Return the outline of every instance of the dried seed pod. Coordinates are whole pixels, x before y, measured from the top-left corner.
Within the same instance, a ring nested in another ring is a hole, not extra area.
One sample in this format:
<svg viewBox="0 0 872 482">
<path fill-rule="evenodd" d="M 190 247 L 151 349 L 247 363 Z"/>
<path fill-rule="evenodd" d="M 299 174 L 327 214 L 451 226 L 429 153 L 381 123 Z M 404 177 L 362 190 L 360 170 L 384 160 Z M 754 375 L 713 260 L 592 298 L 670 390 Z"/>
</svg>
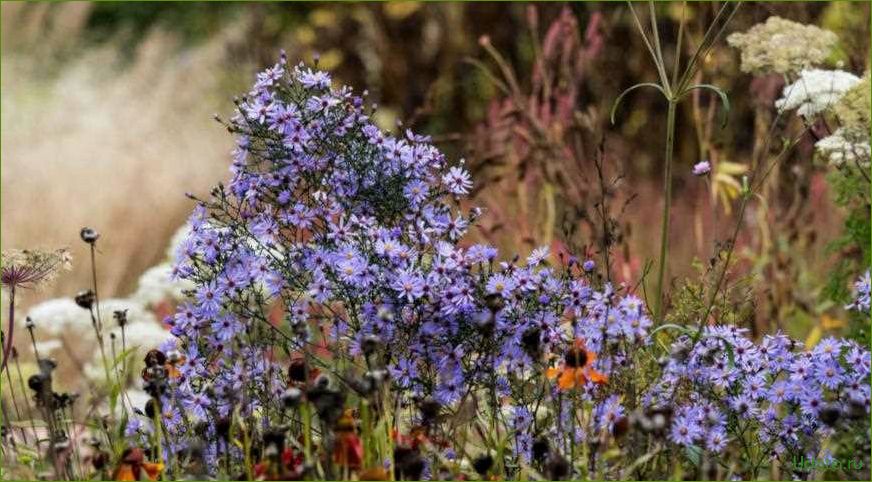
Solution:
<svg viewBox="0 0 872 482">
<path fill-rule="evenodd" d="M 418 407 L 421 413 L 422 421 L 426 424 L 435 421 L 439 416 L 441 408 L 441 404 L 431 397 L 427 397 L 419 403 Z"/>
<path fill-rule="evenodd" d="M 74 299 L 76 304 L 80 307 L 84 309 L 90 310 L 93 306 L 96 296 L 92 290 L 85 290 L 78 292 Z"/>
<path fill-rule="evenodd" d="M 100 238 L 100 234 L 95 230 L 89 227 L 83 227 L 80 232 L 80 236 L 83 241 L 89 244 L 93 245 Z"/>
<path fill-rule="evenodd" d="M 476 472 L 486 478 L 488 472 L 492 467 L 494 463 L 494 458 L 489 454 L 488 454 L 475 458 L 472 464 Z"/>
<path fill-rule="evenodd" d="M 839 419 L 842 411 L 839 405 L 835 403 L 829 403 L 824 406 L 820 411 L 819 417 L 823 423 L 831 427 L 835 425 Z"/>
<path fill-rule="evenodd" d="M 298 388 L 294 387 L 290 387 L 283 392 L 282 397 L 282 401 L 286 409 L 296 408 L 301 403 L 303 396 L 303 392 Z"/>
<path fill-rule="evenodd" d="M 146 367 L 163 366 L 167 361 L 167 357 L 162 351 L 155 349 L 151 349 L 146 355 L 144 360 Z"/>
<path fill-rule="evenodd" d="M 400 446 L 395 448 L 394 452 L 395 472 L 395 480 L 420 480 L 420 477 L 425 467 L 425 462 L 418 451 L 407 447 Z"/>
<path fill-rule="evenodd" d="M 550 444 L 547 438 L 543 437 L 539 437 L 534 440 L 532 447 L 532 456 L 534 461 L 541 463 L 544 461 L 550 452 Z"/>
<path fill-rule="evenodd" d="M 296 359 L 291 362 L 288 369 L 288 377 L 290 381 L 302 383 L 306 381 L 306 364 L 304 360 L 300 359 Z"/>
<path fill-rule="evenodd" d="M 123 327 L 127 324 L 128 320 L 128 315 L 127 317 L 128 309 L 122 310 L 117 310 L 113 312 L 113 316 L 118 326 Z"/>
<path fill-rule="evenodd" d="M 369 334 L 364 337 L 361 343 L 361 348 L 363 352 L 367 357 L 373 354 L 378 350 L 381 345 L 381 340 L 378 336 L 373 334 Z"/>
</svg>

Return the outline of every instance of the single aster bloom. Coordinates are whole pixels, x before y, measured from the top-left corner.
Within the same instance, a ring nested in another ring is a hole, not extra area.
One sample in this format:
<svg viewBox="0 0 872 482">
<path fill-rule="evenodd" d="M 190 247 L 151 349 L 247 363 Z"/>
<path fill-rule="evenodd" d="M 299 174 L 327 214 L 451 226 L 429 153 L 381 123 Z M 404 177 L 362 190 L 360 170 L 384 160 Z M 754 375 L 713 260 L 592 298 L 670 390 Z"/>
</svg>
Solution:
<svg viewBox="0 0 872 482">
<path fill-rule="evenodd" d="M 692 172 L 694 176 L 703 176 L 709 174 L 711 171 L 711 164 L 707 161 L 703 161 L 696 163 L 693 167 Z"/>
<path fill-rule="evenodd" d="M 603 384 L 607 382 L 607 376 L 593 369 L 592 365 L 596 358 L 596 354 L 586 349 L 583 340 L 579 338 L 574 341 L 572 346 L 567 350 L 564 360 L 560 366 L 548 368 L 546 372 L 547 378 L 552 380 L 556 378 L 559 390 L 569 390 L 577 387 L 581 387 L 589 381 L 599 384 Z"/>
</svg>

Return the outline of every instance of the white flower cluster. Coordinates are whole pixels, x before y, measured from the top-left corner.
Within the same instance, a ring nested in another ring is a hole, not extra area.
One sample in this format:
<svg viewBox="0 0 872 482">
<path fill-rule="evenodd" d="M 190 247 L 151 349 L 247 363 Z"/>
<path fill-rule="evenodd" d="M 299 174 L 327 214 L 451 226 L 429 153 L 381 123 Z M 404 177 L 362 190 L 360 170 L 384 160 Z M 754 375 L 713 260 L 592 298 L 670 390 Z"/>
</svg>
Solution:
<svg viewBox="0 0 872 482">
<path fill-rule="evenodd" d="M 841 167 L 847 163 L 851 164 L 855 164 L 865 169 L 870 168 L 870 155 L 872 155 L 872 150 L 868 141 L 855 141 L 850 139 L 845 134 L 845 130 L 842 128 L 836 130 L 833 134 L 818 141 L 815 145 L 817 153 L 836 167 Z"/>
<path fill-rule="evenodd" d="M 810 118 L 832 108 L 843 95 L 847 91 L 860 82 L 860 78 L 853 74 L 840 70 L 830 70 L 812 69 L 802 71 L 798 80 L 786 86 L 783 91 L 782 98 L 776 101 L 776 107 L 782 112 L 792 110 L 797 110 L 797 114 L 806 118 Z"/>
</svg>

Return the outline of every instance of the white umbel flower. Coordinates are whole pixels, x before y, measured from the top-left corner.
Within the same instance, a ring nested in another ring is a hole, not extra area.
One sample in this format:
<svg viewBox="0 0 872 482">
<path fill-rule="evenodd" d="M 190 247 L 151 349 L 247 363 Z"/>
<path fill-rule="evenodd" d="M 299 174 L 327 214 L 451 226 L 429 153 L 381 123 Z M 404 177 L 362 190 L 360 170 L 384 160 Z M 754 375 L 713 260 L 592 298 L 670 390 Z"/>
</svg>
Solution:
<svg viewBox="0 0 872 482">
<path fill-rule="evenodd" d="M 171 263 L 164 263 L 151 268 L 147 270 L 140 276 L 136 292 L 130 298 L 146 307 L 153 306 L 164 301 L 177 301 L 184 298 L 183 290 L 195 288 L 193 283 L 188 280 L 177 279 L 173 279 L 172 273 L 173 269 Z"/>
<path fill-rule="evenodd" d="M 863 168 L 869 168 L 872 154 L 868 140 L 864 141 L 852 141 L 845 134 L 845 130 L 841 128 L 836 130 L 833 134 L 822 139 L 815 144 L 816 151 L 821 157 L 825 159 L 833 166 L 840 167 L 846 163 L 857 164 Z"/>
<path fill-rule="evenodd" d="M 784 87 L 781 99 L 777 100 L 775 106 L 782 112 L 795 109 L 799 115 L 809 118 L 832 108 L 845 92 L 860 82 L 860 78 L 853 74 L 839 70 L 828 70 L 813 69 L 801 71 L 799 80 Z"/>
<path fill-rule="evenodd" d="M 93 330 L 90 312 L 80 307 L 70 298 L 59 298 L 46 301 L 35 306 L 29 310 L 28 315 L 35 323 L 37 328 L 53 335 L 65 334 L 69 332 L 87 334 Z M 125 299 L 110 299 L 100 302 L 100 310 L 103 316 L 103 326 L 110 326 L 115 325 L 111 315 L 114 311 L 127 310 L 128 323 L 151 323 L 159 326 L 155 316 L 145 309 L 143 305 L 134 301 Z"/>
</svg>

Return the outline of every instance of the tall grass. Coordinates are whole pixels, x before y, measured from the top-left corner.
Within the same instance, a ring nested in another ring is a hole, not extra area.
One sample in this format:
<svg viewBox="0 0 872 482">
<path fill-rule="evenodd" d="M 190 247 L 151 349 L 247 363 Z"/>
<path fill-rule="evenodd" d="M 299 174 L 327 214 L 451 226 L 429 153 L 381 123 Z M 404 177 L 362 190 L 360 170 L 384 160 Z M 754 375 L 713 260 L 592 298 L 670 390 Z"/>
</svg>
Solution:
<svg viewBox="0 0 872 482">
<path fill-rule="evenodd" d="M 76 45 L 82 23 L 72 18 L 85 7 L 71 3 L 53 17 L 66 19 L 65 24 L 38 17 L 48 15 L 39 8 L 28 9 L 3 4 L 4 40 L 2 55 L 2 243 L 4 248 L 65 245 L 74 248 L 74 257 L 84 261 L 88 255 L 76 238 L 79 229 L 88 224 L 107 234 L 101 257 L 105 258 L 100 290 L 109 296 L 126 294 L 140 273 L 162 257 L 168 240 L 191 208 L 183 192 L 201 192 L 226 175 L 226 160 L 232 141 L 212 119 L 213 114 L 227 112 L 232 106 L 224 92 L 237 91 L 246 79 L 236 63 L 231 70 L 227 46 L 239 37 L 239 28 L 222 31 L 203 44 L 183 48 L 166 32 L 154 30 L 135 48 L 133 57 L 123 57 L 121 40 L 90 47 Z M 48 295 L 67 295 L 89 284 L 87 262 L 75 263 L 74 272 L 52 287 Z M 58 28 L 68 44 L 57 43 Z"/>
</svg>

